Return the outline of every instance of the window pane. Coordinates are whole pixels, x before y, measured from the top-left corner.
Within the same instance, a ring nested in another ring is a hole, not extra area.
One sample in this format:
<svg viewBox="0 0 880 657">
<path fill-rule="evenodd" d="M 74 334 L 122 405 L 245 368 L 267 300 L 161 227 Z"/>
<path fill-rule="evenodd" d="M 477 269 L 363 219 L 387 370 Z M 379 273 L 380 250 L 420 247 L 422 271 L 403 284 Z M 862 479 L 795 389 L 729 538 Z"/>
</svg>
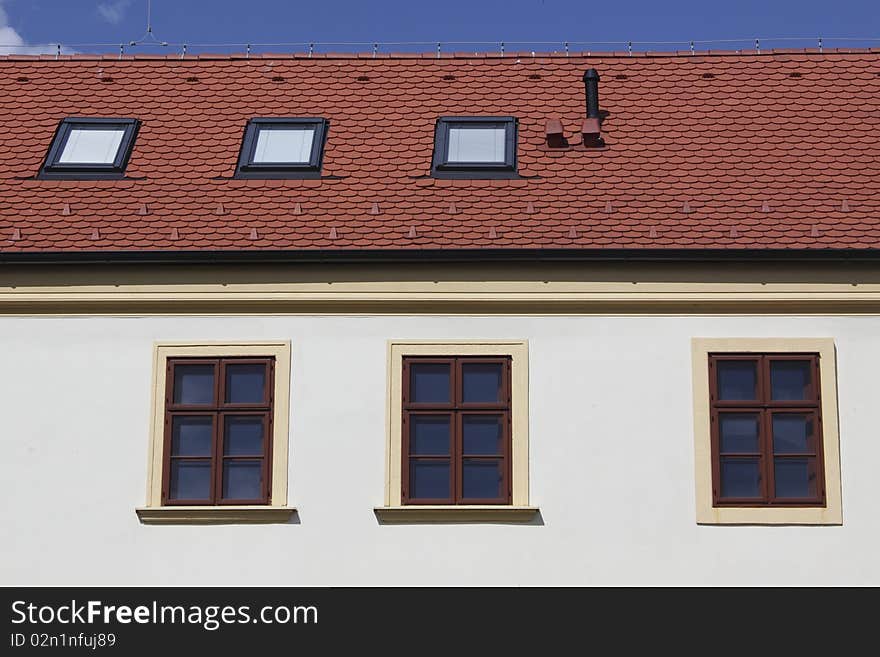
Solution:
<svg viewBox="0 0 880 657">
<path fill-rule="evenodd" d="M 412 363 L 410 367 L 411 385 L 411 401 L 421 403 L 448 403 L 450 399 L 450 366 L 446 363 Z"/>
<path fill-rule="evenodd" d="M 67 141 L 57 162 L 68 164 L 114 164 L 125 131 L 120 129 L 71 129 Z"/>
<path fill-rule="evenodd" d="M 757 400 L 757 361 L 740 361 L 716 360 L 718 396 L 719 400 L 727 401 L 744 400 Z"/>
<path fill-rule="evenodd" d="M 224 455 L 231 456 L 261 456 L 263 452 L 263 418 L 251 416 L 226 416 L 225 421 L 225 430 L 223 444 Z"/>
<path fill-rule="evenodd" d="M 454 128 L 450 127 L 448 139 L 448 162 L 454 162 L 505 163 L 506 128 Z"/>
<path fill-rule="evenodd" d="M 463 415 L 462 420 L 462 431 L 463 451 L 465 455 L 502 455 L 503 416 L 477 415 Z"/>
<path fill-rule="evenodd" d="M 212 417 L 194 416 L 190 417 L 174 416 L 172 420 L 172 456 L 211 456 L 212 449 L 213 427 Z"/>
<path fill-rule="evenodd" d="M 755 413 L 719 413 L 719 422 L 720 453 L 755 453 L 759 451 L 759 415 Z"/>
<path fill-rule="evenodd" d="M 500 460 L 486 461 L 479 461 L 464 459 L 462 474 L 462 497 L 472 499 L 495 499 L 501 497 L 501 491 L 502 477 Z"/>
<path fill-rule="evenodd" d="M 760 485 L 759 460 L 755 458 L 751 459 L 743 459 L 721 458 L 721 491 L 722 497 L 737 498 L 756 498 L 761 496 Z"/>
<path fill-rule="evenodd" d="M 174 369 L 174 381 L 173 400 L 175 404 L 214 404 L 214 365 L 176 365 Z"/>
<path fill-rule="evenodd" d="M 775 401 L 796 400 L 803 400 L 808 398 L 810 394 L 811 361 L 771 361 L 770 369 L 771 387 L 771 399 Z"/>
<path fill-rule="evenodd" d="M 446 499 L 450 497 L 450 473 L 448 461 L 421 461 L 413 460 L 410 465 L 410 497 L 414 499 Z"/>
<path fill-rule="evenodd" d="M 256 500 L 262 498 L 262 462 L 258 460 L 250 461 L 231 461 L 227 460 L 224 464 L 223 473 L 223 499 L 234 500 Z"/>
<path fill-rule="evenodd" d="M 225 393 L 226 403 L 263 403 L 265 399 L 264 393 L 266 374 L 266 366 L 262 364 L 227 364 L 226 369 L 226 388 Z"/>
<path fill-rule="evenodd" d="M 810 438 L 813 431 L 812 415 L 800 413 L 775 413 L 772 418 L 773 434 L 773 447 L 775 453 L 801 453 L 811 451 Z"/>
<path fill-rule="evenodd" d="M 462 363 L 462 373 L 463 401 L 468 403 L 483 402 L 489 402 L 496 403 L 501 401 L 502 375 L 502 363 Z"/>
<path fill-rule="evenodd" d="M 279 163 L 309 163 L 314 135 L 314 128 L 303 129 L 284 127 L 272 127 L 264 126 L 259 128 L 253 162 L 258 164 Z"/>
<path fill-rule="evenodd" d="M 816 485 L 815 476 L 811 474 L 809 465 L 812 459 L 802 458 L 777 458 L 775 462 L 775 495 L 779 498 L 810 498 L 816 496 Z"/>
<path fill-rule="evenodd" d="M 172 460 L 170 476 L 169 497 L 173 500 L 210 500 L 210 480 L 211 470 L 209 461 L 186 461 Z"/>
<path fill-rule="evenodd" d="M 450 416 L 434 416 L 410 415 L 410 455 L 450 455 Z"/>
</svg>

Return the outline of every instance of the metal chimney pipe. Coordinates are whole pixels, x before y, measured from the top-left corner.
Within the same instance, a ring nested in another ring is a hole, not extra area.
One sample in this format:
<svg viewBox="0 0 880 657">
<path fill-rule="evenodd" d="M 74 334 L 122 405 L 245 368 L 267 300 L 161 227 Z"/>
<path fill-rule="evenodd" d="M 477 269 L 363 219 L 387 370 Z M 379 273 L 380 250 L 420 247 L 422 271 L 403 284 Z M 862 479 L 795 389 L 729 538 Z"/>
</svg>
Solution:
<svg viewBox="0 0 880 657">
<path fill-rule="evenodd" d="M 598 89 L 600 78 L 598 71 L 594 68 L 590 68 L 584 73 L 583 78 L 585 87 L 586 109 L 586 114 L 587 118 L 600 119 L 599 108 L 599 100 Z"/>
</svg>

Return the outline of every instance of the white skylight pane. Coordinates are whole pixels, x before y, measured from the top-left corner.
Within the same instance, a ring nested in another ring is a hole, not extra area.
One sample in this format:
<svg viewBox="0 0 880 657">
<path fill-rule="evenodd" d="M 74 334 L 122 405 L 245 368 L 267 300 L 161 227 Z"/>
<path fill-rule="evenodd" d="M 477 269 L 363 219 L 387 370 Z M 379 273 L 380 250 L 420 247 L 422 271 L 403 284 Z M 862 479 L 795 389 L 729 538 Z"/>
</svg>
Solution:
<svg viewBox="0 0 880 657">
<path fill-rule="evenodd" d="M 283 163 L 309 163 L 314 135 L 314 129 L 271 129 L 263 128 L 258 131 L 257 142 L 253 159 L 254 164 Z"/>
<path fill-rule="evenodd" d="M 74 128 L 70 132 L 69 136 L 58 162 L 62 164 L 113 164 L 118 153 L 125 131 L 121 129 L 78 129 Z"/>
<path fill-rule="evenodd" d="M 505 144 L 506 130 L 502 128 L 449 128 L 448 162 L 472 162 L 505 163 Z"/>
</svg>

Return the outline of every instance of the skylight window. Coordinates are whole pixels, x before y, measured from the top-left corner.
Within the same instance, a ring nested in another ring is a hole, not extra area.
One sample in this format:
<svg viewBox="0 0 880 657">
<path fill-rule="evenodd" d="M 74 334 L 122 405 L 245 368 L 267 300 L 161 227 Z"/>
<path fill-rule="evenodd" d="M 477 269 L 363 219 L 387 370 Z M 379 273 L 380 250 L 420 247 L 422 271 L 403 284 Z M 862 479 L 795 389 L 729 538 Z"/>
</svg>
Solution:
<svg viewBox="0 0 880 657">
<path fill-rule="evenodd" d="M 442 117 L 438 119 L 435 134 L 435 146 L 432 172 L 435 177 L 476 178 L 509 177 L 516 174 L 517 121 L 512 117 Z"/>
<path fill-rule="evenodd" d="M 305 177 L 316 177 L 320 175 L 324 144 L 328 125 L 326 120 L 319 118 L 253 118 L 247 124 L 237 171 L 237 177 L 264 178 Z"/>
<path fill-rule="evenodd" d="M 94 130 L 79 128 L 73 128 L 57 162 L 64 164 L 113 164 L 125 133 L 125 129 L 116 129 Z"/>
<path fill-rule="evenodd" d="M 39 177 L 49 178 L 93 179 L 122 177 L 129 159 L 139 125 L 139 121 L 131 119 L 83 118 L 66 118 L 61 121 Z"/>
<path fill-rule="evenodd" d="M 285 126 L 274 127 L 266 126 L 259 130 L 253 161 L 258 164 L 275 163 L 308 163 L 311 157 L 311 152 L 314 139 L 314 130 L 306 128 L 293 128 Z"/>
<path fill-rule="evenodd" d="M 505 162 L 506 128 L 449 128 L 448 163 L 472 163 L 476 162 L 499 163 Z"/>
</svg>

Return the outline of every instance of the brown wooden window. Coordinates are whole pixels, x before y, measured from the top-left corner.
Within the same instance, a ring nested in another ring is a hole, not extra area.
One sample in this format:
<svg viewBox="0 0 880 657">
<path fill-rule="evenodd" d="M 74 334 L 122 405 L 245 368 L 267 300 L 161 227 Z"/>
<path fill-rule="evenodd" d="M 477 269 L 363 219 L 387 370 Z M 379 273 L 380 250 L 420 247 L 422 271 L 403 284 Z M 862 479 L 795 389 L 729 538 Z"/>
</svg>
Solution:
<svg viewBox="0 0 880 657">
<path fill-rule="evenodd" d="M 511 504 L 510 357 L 404 357 L 403 364 L 402 500 L 404 504 Z"/>
<path fill-rule="evenodd" d="M 247 505 L 268 504 L 271 481 L 274 358 L 169 358 L 167 364 L 162 503 L 169 505 Z"/>
<path fill-rule="evenodd" d="M 807 353 L 761 354 L 709 354 L 713 496 L 713 506 L 825 506 L 825 500 L 818 354 Z"/>
</svg>

